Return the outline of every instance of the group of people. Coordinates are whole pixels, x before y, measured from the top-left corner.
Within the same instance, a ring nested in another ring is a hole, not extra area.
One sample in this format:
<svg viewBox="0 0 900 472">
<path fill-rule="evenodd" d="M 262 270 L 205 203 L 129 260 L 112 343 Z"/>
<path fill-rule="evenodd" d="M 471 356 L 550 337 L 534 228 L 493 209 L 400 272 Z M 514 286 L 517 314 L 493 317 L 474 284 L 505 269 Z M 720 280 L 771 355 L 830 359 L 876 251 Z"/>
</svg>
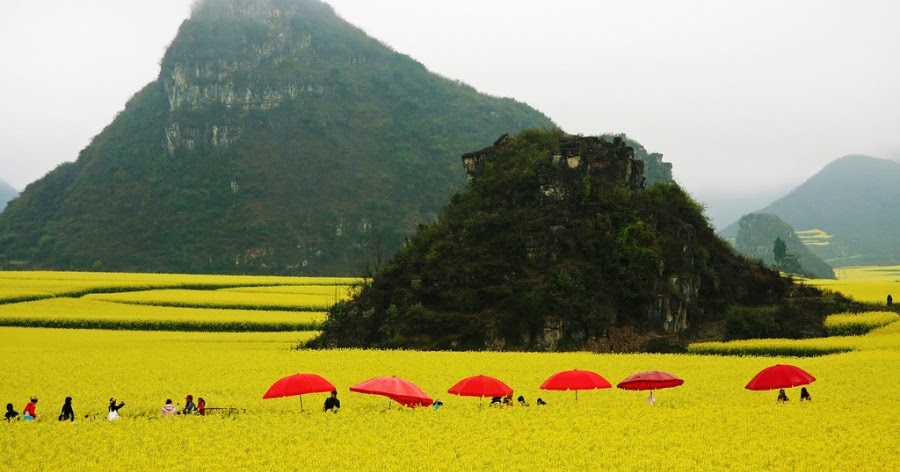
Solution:
<svg viewBox="0 0 900 472">
<path fill-rule="evenodd" d="M 194 414 L 205 416 L 206 412 L 206 402 L 202 397 L 198 398 L 197 404 L 193 402 L 193 396 L 189 394 L 185 397 L 186 402 L 185 406 L 180 411 L 173 405 L 171 399 L 167 399 L 165 404 L 162 409 L 161 414 L 162 417 L 168 417 L 183 414 L 185 415 Z M 75 415 L 72 403 L 73 401 L 72 397 L 66 397 L 57 420 L 75 422 Z M 119 411 L 125 406 L 125 402 L 118 402 L 114 397 L 109 400 L 107 412 L 107 420 L 111 421 L 115 421 L 121 418 Z M 37 418 L 36 405 L 38 401 L 38 397 L 31 397 L 29 401 L 22 412 L 21 419 L 25 421 L 33 421 Z M 5 420 L 8 422 L 19 419 L 20 414 L 14 408 L 12 403 L 8 403 L 6 407 Z"/>
<path fill-rule="evenodd" d="M 180 410 L 174 405 L 171 399 L 166 399 L 165 403 L 161 410 L 160 415 L 165 418 L 173 417 L 177 415 L 193 415 L 206 416 L 206 403 L 203 397 L 198 397 L 197 403 L 194 403 L 193 396 L 189 393 L 185 398 L 185 406 Z"/>
<path fill-rule="evenodd" d="M 501 396 L 492 397 L 490 404 L 492 406 L 513 406 L 512 395 L 505 395 L 507 396 L 499 397 Z M 524 407 L 530 406 L 524 397 L 520 395 L 516 400 L 519 405 Z M 536 404 L 540 406 L 548 404 L 541 398 L 537 398 Z"/>
<path fill-rule="evenodd" d="M 800 393 L 800 401 L 811 401 L 811 396 L 808 391 L 806 387 L 802 387 Z M 786 394 L 785 389 L 781 388 L 777 400 L 780 404 L 781 403 L 789 401 L 789 400 Z"/>
<path fill-rule="evenodd" d="M 164 418 L 173 417 L 177 415 L 193 415 L 206 416 L 206 402 L 202 397 L 198 397 L 196 404 L 189 393 L 185 398 L 185 406 L 180 410 L 174 405 L 172 399 L 166 399 L 165 403 L 160 412 L 160 416 Z M 75 415 L 72 404 L 72 397 L 66 397 L 57 421 L 75 421 Z M 119 410 L 125 406 L 125 402 L 119 402 L 114 398 L 110 398 L 108 408 L 107 417 L 108 421 L 115 421 L 121 418 Z M 341 406 L 336 390 L 332 390 L 329 397 L 324 402 L 323 411 L 337 413 Z M 31 421 L 37 419 L 36 406 L 38 397 L 31 397 L 22 414 L 22 420 Z M 512 394 L 502 397 L 492 397 L 490 406 L 513 406 Z M 5 417 L 7 422 L 18 419 L 20 413 L 15 411 L 12 403 L 7 403 Z M 800 401 L 811 401 L 811 396 L 806 387 L 802 387 L 800 393 Z M 780 390 L 776 401 L 780 403 L 789 401 L 784 388 Z M 526 407 L 530 405 L 521 394 L 516 400 L 519 405 Z M 440 400 L 434 403 L 434 409 L 439 409 L 444 405 Z M 537 398 L 536 404 L 540 406 L 548 404 L 541 398 Z M 655 403 L 655 399 L 651 393 L 647 400 L 649 404 Z"/>
</svg>

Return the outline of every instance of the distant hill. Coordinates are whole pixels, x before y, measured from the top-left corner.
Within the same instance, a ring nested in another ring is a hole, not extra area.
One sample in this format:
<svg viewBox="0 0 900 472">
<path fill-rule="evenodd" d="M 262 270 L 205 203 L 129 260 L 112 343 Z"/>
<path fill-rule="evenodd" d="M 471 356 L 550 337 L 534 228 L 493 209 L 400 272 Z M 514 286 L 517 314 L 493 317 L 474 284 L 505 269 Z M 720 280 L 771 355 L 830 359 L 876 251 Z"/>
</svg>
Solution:
<svg viewBox="0 0 900 472">
<path fill-rule="evenodd" d="M 515 100 L 483 95 L 465 84 L 430 73 L 420 63 L 391 49 L 338 17 L 330 6 L 315 0 L 207 0 L 199 2 L 162 58 L 159 78 L 136 93 L 117 116 L 78 156 L 27 187 L 19 199 L 0 216 L 0 268 L 38 268 L 227 273 L 360 274 L 362 267 L 395 251 L 418 224 L 433 221 L 441 205 L 466 183 L 458 168 L 458 154 L 484 145 L 503 133 L 534 127 L 554 127 L 545 115 Z"/>
<path fill-rule="evenodd" d="M 807 241 L 811 249 L 833 267 L 875 264 L 900 264 L 900 226 L 900 162 L 860 155 L 849 155 L 833 161 L 804 183 L 783 197 L 758 212 L 775 214 L 795 228 Z M 737 232 L 737 223 L 722 231 L 723 235 L 733 239 Z"/>
<path fill-rule="evenodd" d="M 633 149 L 621 140 L 568 136 L 558 132 L 529 130 L 462 157 L 470 185 L 450 200 L 435 223 L 423 226 L 354 299 L 331 308 L 321 336 L 311 346 L 437 349 L 569 350 L 621 351 L 654 349 L 683 334 L 727 325 L 727 336 L 793 337 L 822 331 L 822 319 L 828 307 L 817 288 L 795 284 L 761 263 L 744 258 L 714 234 L 697 203 L 674 183 L 643 184 L 643 164 L 633 159 Z"/>
<path fill-rule="evenodd" d="M 834 270 L 805 245 L 802 239 L 796 235 L 794 229 L 776 215 L 760 213 L 751 213 L 741 218 L 738 223 L 739 229 L 733 243 L 736 250 L 748 257 L 761 260 L 768 265 L 785 271 L 812 278 L 835 279 Z M 795 271 L 784 267 L 777 267 L 774 249 L 774 243 L 778 237 L 785 243 L 788 254 L 796 258 L 800 269 Z"/>
<path fill-rule="evenodd" d="M 5 209 L 7 202 L 8 202 L 17 196 L 19 192 L 9 184 L 2 180 L 0 180 L 0 213 Z"/>
</svg>

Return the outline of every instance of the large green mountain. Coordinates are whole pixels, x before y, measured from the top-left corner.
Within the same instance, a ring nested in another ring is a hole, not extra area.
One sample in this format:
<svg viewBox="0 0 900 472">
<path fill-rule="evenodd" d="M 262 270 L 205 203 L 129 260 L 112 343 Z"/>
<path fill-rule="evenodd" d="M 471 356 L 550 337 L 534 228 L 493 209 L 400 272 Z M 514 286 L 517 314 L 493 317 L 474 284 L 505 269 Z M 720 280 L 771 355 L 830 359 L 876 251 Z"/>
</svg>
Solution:
<svg viewBox="0 0 900 472">
<path fill-rule="evenodd" d="M 3 180 L 0 180 L 0 212 L 2 212 L 9 201 L 13 199 L 18 195 L 18 191 Z"/>
<path fill-rule="evenodd" d="M 833 161 L 801 185 L 783 197 L 758 212 L 776 215 L 793 227 L 813 251 L 833 267 L 853 265 L 888 265 L 900 263 L 900 240 L 896 236 L 900 231 L 900 162 L 860 155 L 849 155 Z M 738 230 L 736 223 L 721 232 L 726 237 L 733 238 Z"/>
<path fill-rule="evenodd" d="M 394 251 L 417 224 L 433 221 L 440 206 L 466 182 L 458 170 L 458 155 L 506 133 L 529 127 L 553 127 L 547 116 L 513 100 L 486 96 L 464 84 L 428 72 L 419 62 L 392 50 L 338 17 L 328 5 L 315 0 L 206 0 L 197 4 L 163 57 L 159 77 L 134 95 L 115 119 L 79 155 L 75 162 L 64 164 L 29 186 L 0 218 L 0 268 L 102 269 L 106 270 L 320 274 L 359 274 L 361 265 L 375 262 Z"/>
<path fill-rule="evenodd" d="M 355 298 L 332 308 L 316 346 L 397 347 L 421 349 L 566 349 L 629 350 L 650 348 L 647 336 L 665 340 L 727 322 L 729 336 L 796 336 L 822 331 L 822 316 L 829 308 L 817 289 L 797 285 L 762 264 L 740 256 L 714 234 L 699 205 L 674 183 L 644 184 L 644 163 L 634 159 L 634 149 L 623 140 L 568 136 L 558 131 L 527 130 L 514 138 L 502 138 L 489 148 L 463 155 L 463 164 L 470 179 L 469 187 L 454 196 L 434 224 L 423 226 Z"/>
</svg>

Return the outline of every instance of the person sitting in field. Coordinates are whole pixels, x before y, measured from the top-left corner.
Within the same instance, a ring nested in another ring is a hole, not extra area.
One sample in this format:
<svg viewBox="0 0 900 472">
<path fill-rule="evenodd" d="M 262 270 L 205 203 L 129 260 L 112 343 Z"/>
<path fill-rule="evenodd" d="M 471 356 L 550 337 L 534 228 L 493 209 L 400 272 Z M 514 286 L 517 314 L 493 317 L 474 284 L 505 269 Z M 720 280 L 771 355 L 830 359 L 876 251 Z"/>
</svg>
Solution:
<svg viewBox="0 0 900 472">
<path fill-rule="evenodd" d="M 341 406 L 340 401 L 337 397 L 337 390 L 332 390 L 329 397 L 325 401 L 324 405 L 323 412 L 331 411 L 337 413 Z"/>
<path fill-rule="evenodd" d="M 161 410 L 161 416 L 164 418 L 169 418 L 173 417 L 178 414 L 178 410 L 172 403 L 172 399 L 167 399 L 164 405 Z"/>
<path fill-rule="evenodd" d="M 777 398 L 777 401 L 781 403 L 789 401 L 788 397 L 787 397 L 784 389 L 780 389 L 779 394 Z"/>
<path fill-rule="evenodd" d="M 434 410 L 438 410 L 442 408 L 443 404 L 442 401 L 438 400 L 434 402 L 433 406 Z"/>
<path fill-rule="evenodd" d="M 651 405 L 654 405 L 655 403 L 655 398 L 652 391 L 651 390 L 650 394 L 647 399 L 647 403 Z"/>
<path fill-rule="evenodd" d="M 201 416 L 205 416 L 206 404 L 204 398 L 200 397 L 198 397 L 197 409 L 197 413 Z"/>
<path fill-rule="evenodd" d="M 193 398 L 191 394 L 188 394 L 185 398 L 186 402 L 185 406 L 182 411 L 182 414 L 193 414 L 196 412 L 197 408 L 193 401 Z"/>
<path fill-rule="evenodd" d="M 5 419 L 8 422 L 12 420 L 17 418 L 20 414 L 13 409 L 13 405 L 12 403 L 8 403 L 6 407 Z"/>
<path fill-rule="evenodd" d="M 125 406 L 125 402 L 121 402 L 120 404 L 116 405 L 116 400 L 114 397 L 109 399 L 108 414 L 107 420 L 114 421 L 120 419 L 121 417 L 118 410 Z"/>
<path fill-rule="evenodd" d="M 537 398 L 536 403 L 539 406 L 547 405 L 546 400 L 545 402 L 541 397 Z"/>
<path fill-rule="evenodd" d="M 497 406 L 502 405 L 503 399 L 499 396 L 495 396 L 497 397 L 492 397 L 492 398 L 489 405 L 492 406 Z"/>
<path fill-rule="evenodd" d="M 518 402 L 520 406 L 529 406 L 528 402 L 525 400 L 524 396 L 521 396 L 521 395 L 517 398 L 517 402 Z"/>
<path fill-rule="evenodd" d="M 811 396 L 808 391 L 806 387 L 802 387 L 801 389 L 800 396 L 800 401 L 811 401 Z"/>
<path fill-rule="evenodd" d="M 62 421 L 69 420 L 70 422 L 74 422 L 75 416 L 72 405 L 72 397 L 66 397 L 59 416 L 57 421 Z"/>
<path fill-rule="evenodd" d="M 36 419 L 36 404 L 39 398 L 35 397 L 31 397 L 29 402 L 23 410 L 23 419 L 26 421 L 32 421 Z"/>
</svg>

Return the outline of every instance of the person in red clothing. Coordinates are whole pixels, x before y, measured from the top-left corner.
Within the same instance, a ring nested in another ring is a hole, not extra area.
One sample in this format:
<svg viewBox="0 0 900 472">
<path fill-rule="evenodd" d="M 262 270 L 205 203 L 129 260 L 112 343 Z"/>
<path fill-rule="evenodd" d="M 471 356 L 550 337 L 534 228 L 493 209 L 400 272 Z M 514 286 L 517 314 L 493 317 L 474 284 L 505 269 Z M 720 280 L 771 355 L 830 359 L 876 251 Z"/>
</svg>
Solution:
<svg viewBox="0 0 900 472">
<path fill-rule="evenodd" d="M 23 411 L 23 419 L 26 421 L 31 421 L 36 419 L 36 404 L 39 398 L 35 397 L 31 397 L 29 402 L 26 406 Z"/>
<path fill-rule="evenodd" d="M 204 398 L 200 397 L 198 398 L 197 407 L 197 411 L 200 416 L 205 416 L 205 402 Z"/>
</svg>

